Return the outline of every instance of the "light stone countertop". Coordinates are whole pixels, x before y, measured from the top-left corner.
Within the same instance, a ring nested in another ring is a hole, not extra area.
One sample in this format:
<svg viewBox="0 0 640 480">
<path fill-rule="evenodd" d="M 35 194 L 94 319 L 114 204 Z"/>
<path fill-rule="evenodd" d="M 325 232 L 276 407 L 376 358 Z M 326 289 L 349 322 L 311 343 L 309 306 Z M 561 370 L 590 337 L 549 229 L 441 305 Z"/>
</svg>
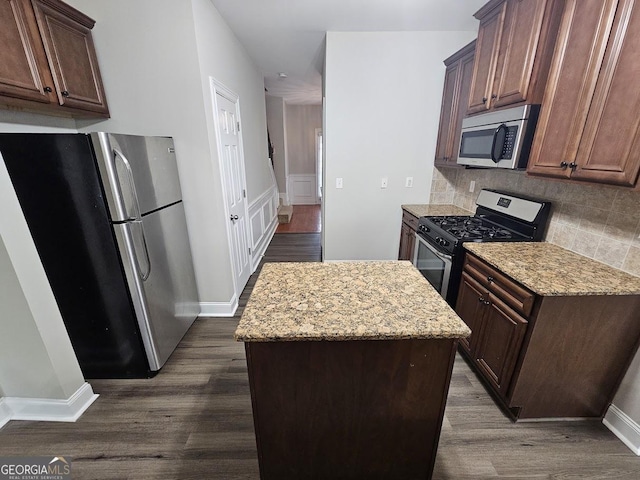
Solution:
<svg viewBox="0 0 640 480">
<path fill-rule="evenodd" d="M 415 204 L 413 205 L 402 205 L 402 209 L 403 209 L 417 217 L 430 216 L 448 216 L 452 215 L 459 216 L 470 216 L 474 213 L 450 204 L 445 205 L 429 204 Z"/>
<path fill-rule="evenodd" d="M 510 277 L 539 295 L 550 296 L 611 295 L 625 295 L 640 294 L 640 278 L 550 243 L 542 242 L 537 243 L 527 242 L 489 242 L 481 243 L 467 242 L 463 244 L 465 248 Z"/>
<path fill-rule="evenodd" d="M 470 330 L 443 299 L 410 262 L 404 261 L 366 262 L 347 262 L 267 263 L 263 266 L 235 333 L 235 340 L 249 342 L 288 341 L 320 341 L 460 338 L 470 336 Z"/>
</svg>

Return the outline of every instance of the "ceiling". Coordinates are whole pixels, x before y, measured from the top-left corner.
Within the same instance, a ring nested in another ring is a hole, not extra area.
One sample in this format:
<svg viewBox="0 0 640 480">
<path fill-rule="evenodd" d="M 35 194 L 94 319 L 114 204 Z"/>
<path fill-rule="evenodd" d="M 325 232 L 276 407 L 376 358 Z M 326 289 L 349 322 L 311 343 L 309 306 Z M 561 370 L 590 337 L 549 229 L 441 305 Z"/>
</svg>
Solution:
<svg viewBox="0 0 640 480">
<path fill-rule="evenodd" d="M 472 15 L 488 0 L 211 0 L 263 73 L 268 94 L 285 98 L 288 104 L 320 104 L 325 31 L 464 31 L 477 30 L 477 21 Z M 287 78 L 278 78 L 278 72 L 286 73 Z"/>
</svg>

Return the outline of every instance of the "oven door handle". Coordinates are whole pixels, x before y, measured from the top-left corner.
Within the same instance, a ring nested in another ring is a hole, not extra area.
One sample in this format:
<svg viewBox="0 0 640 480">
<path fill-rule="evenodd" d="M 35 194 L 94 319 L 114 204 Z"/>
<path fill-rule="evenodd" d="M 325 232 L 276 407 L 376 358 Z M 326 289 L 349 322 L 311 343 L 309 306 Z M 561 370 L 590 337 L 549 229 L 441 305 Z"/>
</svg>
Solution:
<svg viewBox="0 0 640 480">
<path fill-rule="evenodd" d="M 452 257 L 451 255 L 447 255 L 440 252 L 426 240 L 422 237 L 416 232 L 416 239 L 423 244 L 435 255 L 441 259 L 444 260 L 451 262 L 452 261 Z"/>
</svg>

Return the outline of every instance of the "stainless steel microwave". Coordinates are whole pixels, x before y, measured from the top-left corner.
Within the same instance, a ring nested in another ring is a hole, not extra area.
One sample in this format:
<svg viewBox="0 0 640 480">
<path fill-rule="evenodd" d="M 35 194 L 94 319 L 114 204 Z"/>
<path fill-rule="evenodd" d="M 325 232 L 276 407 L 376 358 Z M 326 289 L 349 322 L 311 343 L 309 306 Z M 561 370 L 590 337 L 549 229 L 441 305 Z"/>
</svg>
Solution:
<svg viewBox="0 0 640 480">
<path fill-rule="evenodd" d="M 539 105 L 525 105 L 491 112 L 469 117 L 463 119 L 461 139 L 457 161 L 458 164 L 475 167 L 518 169 L 526 168 L 540 107 Z"/>
</svg>

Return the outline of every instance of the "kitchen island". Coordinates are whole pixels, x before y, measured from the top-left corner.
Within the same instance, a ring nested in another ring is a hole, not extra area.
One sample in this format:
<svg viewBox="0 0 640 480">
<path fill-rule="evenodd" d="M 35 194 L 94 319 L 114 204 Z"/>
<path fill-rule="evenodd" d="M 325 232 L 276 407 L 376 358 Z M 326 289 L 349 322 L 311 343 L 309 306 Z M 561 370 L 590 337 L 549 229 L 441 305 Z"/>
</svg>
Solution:
<svg viewBox="0 0 640 480">
<path fill-rule="evenodd" d="M 261 476 L 262 480 L 277 479 L 428 479 L 432 473 L 458 338 L 469 336 L 470 331 L 441 297 L 409 262 L 338 262 L 334 263 L 271 263 L 263 267 L 236 331 L 236 339 L 245 343 Z"/>
</svg>

